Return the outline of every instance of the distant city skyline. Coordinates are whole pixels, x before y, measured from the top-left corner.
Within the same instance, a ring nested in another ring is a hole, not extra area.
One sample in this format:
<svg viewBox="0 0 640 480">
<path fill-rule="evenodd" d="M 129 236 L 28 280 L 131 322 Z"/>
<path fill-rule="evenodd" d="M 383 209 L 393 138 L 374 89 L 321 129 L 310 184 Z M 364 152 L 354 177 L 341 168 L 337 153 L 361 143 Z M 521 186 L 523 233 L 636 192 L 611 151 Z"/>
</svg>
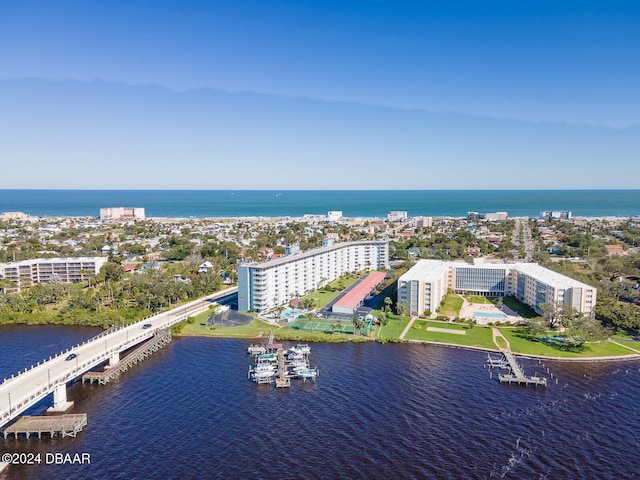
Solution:
<svg viewBox="0 0 640 480">
<path fill-rule="evenodd" d="M 373 1 L 175 2 L 171 1 L 111 2 L 56 1 L 3 2 L 0 6 L 0 132 L 3 171 L 0 188 L 129 189 L 638 189 L 640 181 L 631 171 L 640 154 L 640 6 L 632 2 L 453 2 Z"/>
</svg>

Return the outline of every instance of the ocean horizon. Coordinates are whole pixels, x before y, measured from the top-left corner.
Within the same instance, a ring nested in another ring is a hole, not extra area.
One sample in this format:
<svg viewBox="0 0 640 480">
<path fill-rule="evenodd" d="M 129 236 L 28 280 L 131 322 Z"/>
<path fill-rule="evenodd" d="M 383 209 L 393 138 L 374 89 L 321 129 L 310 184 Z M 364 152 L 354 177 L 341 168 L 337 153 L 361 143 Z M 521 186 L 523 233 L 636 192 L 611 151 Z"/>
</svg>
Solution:
<svg viewBox="0 0 640 480">
<path fill-rule="evenodd" d="M 571 211 L 574 217 L 615 217 L 626 218 L 640 214 L 640 189 L 636 190 L 241 190 L 72 190 L 0 189 L 0 212 L 20 211 L 33 216 L 98 216 L 102 207 L 144 207 L 147 217 L 190 218 L 296 217 L 307 215 L 326 215 L 328 211 L 342 211 L 345 217 L 383 218 L 391 211 L 407 211 L 409 216 L 436 216 L 463 217 L 470 211 L 485 213 L 504 211 L 511 217 L 538 217 L 541 211 Z"/>
</svg>

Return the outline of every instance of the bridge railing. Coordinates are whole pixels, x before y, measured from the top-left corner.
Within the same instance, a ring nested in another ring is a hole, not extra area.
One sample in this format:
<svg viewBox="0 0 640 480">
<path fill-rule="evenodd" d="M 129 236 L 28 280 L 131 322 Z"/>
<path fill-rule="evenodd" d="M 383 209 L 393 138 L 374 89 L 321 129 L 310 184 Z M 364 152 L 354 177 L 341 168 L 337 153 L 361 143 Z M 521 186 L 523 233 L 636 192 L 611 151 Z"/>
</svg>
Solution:
<svg viewBox="0 0 640 480">
<path fill-rule="evenodd" d="M 96 342 L 107 336 L 135 325 L 142 324 L 158 317 L 166 316 L 168 320 L 160 324 L 155 328 L 168 328 L 175 324 L 184 320 L 189 316 L 188 309 L 196 306 L 201 305 L 203 312 L 209 306 L 204 303 L 211 297 L 220 294 L 220 298 L 233 294 L 235 289 L 231 288 L 190 302 L 173 309 L 153 315 L 149 315 L 138 321 L 128 325 L 114 326 L 83 342 L 63 350 L 58 354 L 31 365 L 29 368 L 19 371 L 17 375 L 12 374 L 10 378 L 4 378 L 0 385 L 1 388 L 5 383 L 13 381 L 50 361 L 67 354 L 71 351 Z M 142 339 L 151 337 L 153 331 L 148 331 L 129 339 L 119 347 L 120 351 L 127 345 L 133 345 L 140 342 Z M 183 308 L 185 312 L 180 312 Z M 173 314 L 175 317 L 171 318 Z"/>
</svg>

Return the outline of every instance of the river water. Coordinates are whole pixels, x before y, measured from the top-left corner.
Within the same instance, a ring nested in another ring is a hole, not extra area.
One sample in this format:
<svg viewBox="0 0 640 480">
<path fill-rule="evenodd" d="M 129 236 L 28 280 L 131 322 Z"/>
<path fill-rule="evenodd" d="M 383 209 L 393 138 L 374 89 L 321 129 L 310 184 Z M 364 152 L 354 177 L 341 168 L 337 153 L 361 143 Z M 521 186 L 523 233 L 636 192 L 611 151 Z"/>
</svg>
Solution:
<svg viewBox="0 0 640 480">
<path fill-rule="evenodd" d="M 68 389 L 76 413 L 88 413 L 88 427 L 76 438 L 0 439 L 2 452 L 90 453 L 91 464 L 11 466 L 0 479 L 76 479 L 305 478 L 343 478 L 348 479 L 395 478 L 617 479 L 638 477 L 640 470 L 640 362 L 578 363 L 545 362 L 559 382 L 545 389 L 501 385 L 489 378 L 484 353 L 429 345 L 409 344 L 312 344 L 311 364 L 321 371 L 317 383 L 294 381 L 287 391 L 247 381 L 247 341 L 231 339 L 177 338 L 173 343 L 106 386 L 76 383 Z M 66 342 L 81 341 L 96 333 L 93 329 L 54 327 L 6 327 L 1 329 L 0 378 L 23 367 L 25 348 L 31 351 L 51 349 L 52 337 Z M 533 360 L 521 360 L 528 373 L 543 373 L 543 367 Z"/>
</svg>

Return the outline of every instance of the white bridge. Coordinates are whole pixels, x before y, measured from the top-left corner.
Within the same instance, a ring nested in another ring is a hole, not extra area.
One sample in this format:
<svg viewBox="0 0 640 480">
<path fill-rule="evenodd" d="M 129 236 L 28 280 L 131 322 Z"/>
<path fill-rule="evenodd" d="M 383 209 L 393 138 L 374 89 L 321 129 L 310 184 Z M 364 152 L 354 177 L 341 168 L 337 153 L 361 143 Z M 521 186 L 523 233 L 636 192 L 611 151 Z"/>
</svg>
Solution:
<svg viewBox="0 0 640 480">
<path fill-rule="evenodd" d="M 233 287 L 160 314 L 155 315 L 130 325 L 108 330 L 82 343 L 27 369 L 12 377 L 4 380 L 0 385 L 0 428 L 53 392 L 53 406 L 49 411 L 65 411 L 73 404 L 67 400 L 66 388 L 67 384 L 93 368 L 105 362 L 109 362 L 109 366 L 115 366 L 120 360 L 120 353 L 152 337 L 156 330 L 165 329 L 191 316 L 207 310 L 212 301 L 235 294 L 238 287 Z"/>
</svg>

